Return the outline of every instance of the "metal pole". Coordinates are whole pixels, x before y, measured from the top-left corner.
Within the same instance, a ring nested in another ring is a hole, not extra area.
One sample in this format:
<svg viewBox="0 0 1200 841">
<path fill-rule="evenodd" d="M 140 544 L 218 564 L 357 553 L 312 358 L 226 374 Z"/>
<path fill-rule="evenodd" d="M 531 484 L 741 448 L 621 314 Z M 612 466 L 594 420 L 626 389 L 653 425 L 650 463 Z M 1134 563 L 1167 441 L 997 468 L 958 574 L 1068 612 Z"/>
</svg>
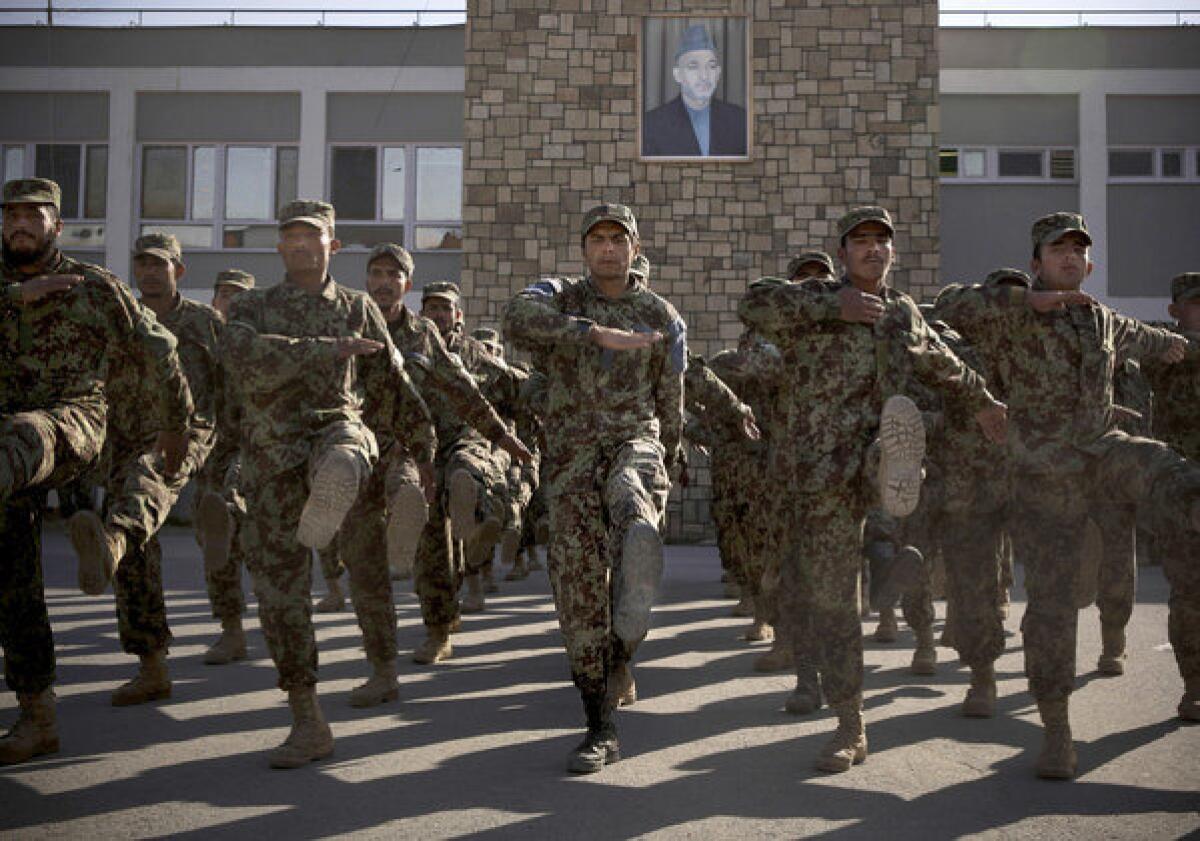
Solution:
<svg viewBox="0 0 1200 841">
<path fill-rule="evenodd" d="M 53 17 L 53 0 L 47 0 L 47 26 L 51 28 L 54 24 Z"/>
</svg>

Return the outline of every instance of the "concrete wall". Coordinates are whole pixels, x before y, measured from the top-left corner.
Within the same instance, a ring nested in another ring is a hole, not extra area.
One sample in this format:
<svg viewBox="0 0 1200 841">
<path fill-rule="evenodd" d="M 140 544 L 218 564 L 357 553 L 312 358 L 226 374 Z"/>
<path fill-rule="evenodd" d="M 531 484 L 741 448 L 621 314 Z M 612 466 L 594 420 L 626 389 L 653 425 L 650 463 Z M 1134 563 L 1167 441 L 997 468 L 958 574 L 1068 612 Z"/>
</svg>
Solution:
<svg viewBox="0 0 1200 841">
<path fill-rule="evenodd" d="M 376 142 L 458 142 L 463 138 L 463 97 L 461 93 L 445 94 L 332 93 L 329 98 L 327 109 L 328 137 L 329 142 L 345 141 Z"/>
<path fill-rule="evenodd" d="M 1108 96 L 1107 101 L 1108 142 L 1115 145 L 1122 144 L 1135 145 L 1200 144 L 1200 95 L 1194 96 Z"/>
<path fill-rule="evenodd" d="M 1026 29 L 1016 28 L 948 29 L 941 32 L 942 66 L 965 69 L 1020 68 L 1061 69 L 1090 68 L 1116 69 L 1131 68 L 1200 68 L 1200 52 L 1196 49 L 1200 34 L 1194 26 L 1179 27 L 1105 27 Z"/>
<path fill-rule="evenodd" d="M 0 92 L 0 142 L 57 142 L 104 141 L 108 135 L 108 97 L 103 93 L 70 93 L 62 92 L 46 93 Z"/>
<path fill-rule="evenodd" d="M 1078 142 L 1078 97 L 1066 95 L 959 95 L 941 96 L 941 146 L 974 145 L 1005 146 L 1072 146 Z"/>
<path fill-rule="evenodd" d="M 143 92 L 137 96 L 136 136 L 140 142 L 285 142 L 298 140 L 300 133 L 300 95 L 296 93 L 224 93 Z"/>
<path fill-rule="evenodd" d="M 1122 234 L 1109 247 L 1109 289 L 1112 294 L 1130 297 L 1169 296 L 1169 278 L 1183 271 L 1200 271 L 1200 257 L 1197 253 L 1197 227 L 1200 220 L 1200 184 L 1113 184 L 1108 187 L 1110 225 Z"/>
</svg>

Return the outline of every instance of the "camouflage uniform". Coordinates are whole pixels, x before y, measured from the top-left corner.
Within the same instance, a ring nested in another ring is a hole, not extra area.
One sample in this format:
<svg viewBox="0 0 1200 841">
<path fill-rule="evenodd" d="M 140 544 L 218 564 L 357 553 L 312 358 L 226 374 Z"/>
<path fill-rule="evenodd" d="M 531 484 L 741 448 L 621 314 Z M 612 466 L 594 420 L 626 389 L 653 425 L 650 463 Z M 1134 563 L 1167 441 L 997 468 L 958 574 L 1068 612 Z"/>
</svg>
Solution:
<svg viewBox="0 0 1200 841">
<path fill-rule="evenodd" d="M 27 306 L 20 304 L 21 284 L 32 276 L 7 263 L 0 264 L 4 283 L 0 301 L 0 506 L 0 544 L 5 547 L 7 559 L 0 567 L 0 639 L 5 652 L 5 675 L 9 687 L 20 693 L 39 693 L 53 684 L 55 676 L 53 643 L 44 597 L 40 553 L 41 501 L 46 490 L 74 478 L 97 463 L 106 433 L 107 402 L 104 387 L 114 369 L 130 364 L 145 372 L 155 388 L 152 410 L 166 431 L 186 431 L 193 405 L 172 337 L 135 301 L 126 285 L 102 268 L 74 260 L 55 250 L 44 262 L 39 273 L 80 274 L 85 280 L 67 292 L 50 295 Z M 58 186 L 42 179 L 8 182 L 4 188 L 4 203 L 58 204 Z"/>
<path fill-rule="evenodd" d="M 406 447 L 417 461 L 431 460 L 435 437 L 425 408 L 395 351 L 382 315 L 365 293 L 349 290 L 327 276 L 319 292 L 309 293 L 286 278 L 271 289 L 246 291 L 234 303 L 222 343 L 222 360 L 230 376 L 238 379 L 244 416 L 241 480 L 249 514 L 241 534 L 254 582 L 263 630 L 279 673 L 279 688 L 293 691 L 317 682 L 317 652 L 311 618 L 311 555 L 297 539 L 297 528 L 315 469 L 335 447 L 357 462 L 361 479 L 356 500 L 344 519 L 355 527 L 341 530 L 337 538 L 341 555 L 350 571 L 351 594 L 368 657 L 377 670 L 395 661 L 396 644 L 391 582 L 384 553 L 385 501 L 382 472 L 372 468 L 395 447 Z M 281 211 L 281 226 L 299 221 L 332 229 L 332 207 L 314 202 L 297 202 Z M 385 348 L 372 355 L 339 359 L 337 342 L 340 337 L 361 337 L 381 342 Z"/>
</svg>

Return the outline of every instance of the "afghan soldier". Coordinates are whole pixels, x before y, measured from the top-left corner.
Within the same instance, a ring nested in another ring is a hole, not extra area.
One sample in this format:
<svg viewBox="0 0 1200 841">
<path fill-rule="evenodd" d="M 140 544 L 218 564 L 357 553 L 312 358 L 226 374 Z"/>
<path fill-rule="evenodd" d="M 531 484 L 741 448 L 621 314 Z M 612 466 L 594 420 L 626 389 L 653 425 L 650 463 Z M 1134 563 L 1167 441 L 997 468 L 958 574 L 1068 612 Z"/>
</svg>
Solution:
<svg viewBox="0 0 1200 841">
<path fill-rule="evenodd" d="M 1200 468 L 1159 442 L 1128 436 L 1117 429 L 1113 398 L 1113 371 L 1118 358 L 1156 359 L 1172 364 L 1184 359 L 1187 340 L 1115 313 L 1079 289 L 1093 267 L 1090 257 L 1091 238 L 1080 214 L 1059 212 L 1037 219 L 1032 229 L 1034 288 L 1013 287 L 961 287 L 942 294 L 939 309 L 945 318 L 999 364 L 1014 420 L 1010 446 L 1015 474 L 1015 520 L 1023 526 L 1012 534 L 1017 556 L 1024 563 L 1028 603 L 1023 622 L 1026 671 L 1044 726 L 1044 745 L 1035 770 L 1040 777 L 1062 779 L 1074 777 L 1077 761 L 1068 719 L 1068 701 L 1074 685 L 1078 602 L 1082 574 L 1081 553 L 1088 530 L 1093 488 L 1102 488 L 1114 501 L 1147 507 L 1156 535 L 1200 531 Z"/>
<path fill-rule="evenodd" d="M 1143 368 L 1154 390 L 1154 426 L 1156 435 L 1193 463 L 1200 463 L 1200 272 L 1188 272 L 1172 279 L 1170 314 L 1177 322 L 1176 329 L 1188 342 L 1185 360 L 1174 366 L 1152 359 L 1143 359 Z M 1179 717 L 1192 721 L 1200 720 L 1200 567 L 1195 563 L 1200 551 L 1193 536 L 1187 535 L 1179 523 L 1165 535 L 1160 533 L 1155 540 L 1171 590 L 1169 601 L 1169 637 L 1180 672 L 1185 682 L 1185 692 L 1178 706 Z"/>
<path fill-rule="evenodd" d="M 228 319 L 233 301 L 244 292 L 255 287 L 256 279 L 254 275 L 241 269 L 229 268 L 218 272 L 214 282 L 214 293 L 211 306 L 220 314 L 223 319 Z"/>
<path fill-rule="evenodd" d="M 790 259 L 785 270 L 785 276 L 790 282 L 797 283 L 811 278 L 823 276 L 836 277 L 836 272 L 834 262 L 828 254 L 819 250 L 805 250 Z"/>
<path fill-rule="evenodd" d="M 383 315 L 367 295 L 338 285 L 328 273 L 330 258 L 339 248 L 333 206 L 320 201 L 298 200 L 280 209 L 278 249 L 287 271 L 282 282 L 268 289 L 246 291 L 234 302 L 222 342 L 222 363 L 239 384 L 244 414 L 241 482 L 249 513 L 243 535 L 266 639 L 291 709 L 293 726 L 285 742 L 270 753 L 271 767 L 294 768 L 332 753 L 333 736 L 321 713 L 316 694 L 318 656 L 311 618 L 311 549 L 323 549 L 338 535 L 342 556 L 350 572 L 351 594 L 373 676 L 350 694 L 351 705 L 367 705 L 396 698 L 396 619 L 386 558 L 378 551 L 386 532 L 383 472 L 374 468 L 395 447 L 406 447 L 417 464 L 431 462 L 436 439 L 424 404 L 416 392 L 391 341 Z"/>
<path fill-rule="evenodd" d="M 134 299 L 125 285 L 109 272 L 63 255 L 56 246 L 62 228 L 59 185 L 44 178 L 6 182 L 3 189 L 3 287 L 0 296 L 0 542 L 7 558 L 0 566 L 0 644 L 4 649 L 6 682 L 17 694 L 21 713 L 15 725 L 0 742 L 0 763 L 14 763 L 59 750 L 54 704 L 55 656 L 44 593 L 40 548 L 42 507 L 45 492 L 95 467 L 104 444 L 108 406 L 104 387 L 112 371 L 123 365 L 135 366 L 147 373 L 153 404 L 142 408 L 158 417 L 162 431 L 155 442 L 167 474 L 177 473 L 184 458 L 192 401 L 172 337 Z"/>
<path fill-rule="evenodd" d="M 101 593 L 111 577 L 114 581 L 121 649 L 140 658 L 137 675 L 111 693 L 113 706 L 129 706 L 170 697 L 171 687 L 166 660 L 171 635 L 167 620 L 162 578 L 162 551 L 157 535 L 187 482 L 202 468 L 214 443 L 216 395 L 222 388 L 216 354 L 222 323 L 215 310 L 182 297 L 177 287 L 186 270 L 178 240 L 171 234 L 151 233 L 137 238 L 132 269 L 143 305 L 155 313 L 158 322 L 174 336 L 196 408 L 187 442 L 187 453 L 181 468 L 169 476 L 152 452 L 155 438 L 154 424 L 138 411 L 142 382 L 137 368 L 128 368 L 108 384 L 109 397 L 119 406 L 113 410 L 106 447 L 107 471 L 102 518 L 92 511 L 78 511 L 68 522 L 68 535 L 79 558 L 81 587 L 89 594 Z"/>
<path fill-rule="evenodd" d="M 879 490 L 885 509 L 897 514 L 909 514 L 918 496 L 924 433 L 920 416 L 912 402 L 893 393 L 912 376 L 963 404 L 994 440 L 1003 440 L 1006 410 L 988 392 L 981 379 L 951 353 L 925 323 L 912 299 L 886 284 L 894 256 L 894 228 L 889 214 L 881 207 L 861 207 L 849 212 L 838 221 L 839 259 L 847 271 L 841 282 L 822 277 L 797 284 L 775 281 L 754 283 L 738 308 L 744 324 L 784 349 L 785 358 L 795 360 L 788 392 L 791 485 L 787 492 L 794 506 L 784 576 L 795 601 L 790 603 L 795 645 L 808 647 L 821 681 L 809 687 L 810 710 L 819 706 L 821 691 L 838 714 L 838 730 L 822 751 L 816 767 L 830 772 L 844 772 L 867 757 L 867 744 L 862 716 L 863 669 L 859 574 L 863 520 L 872 500 L 863 476 L 872 439 L 882 438 Z"/>
<path fill-rule="evenodd" d="M 411 287 L 415 265 L 410 253 L 399 245 L 384 243 L 373 248 L 368 260 L 366 287 L 384 316 L 390 336 L 427 403 L 438 434 L 438 468 L 445 467 L 444 456 L 470 427 L 485 441 L 495 441 L 519 459 L 529 455 L 511 435 L 459 357 L 449 351 L 436 324 L 414 313 L 404 303 L 404 297 Z M 413 655 L 418 663 L 436 662 L 451 655 L 450 628 L 458 617 L 457 590 L 453 549 L 444 500 L 444 483 L 439 483 L 430 464 L 428 477 L 420 477 L 421 466 L 406 447 L 396 449 L 385 470 L 388 499 L 387 552 L 393 573 L 415 563 L 415 587 L 420 598 L 427 638 Z M 426 483 L 434 494 L 427 498 L 420 490 Z"/>
<path fill-rule="evenodd" d="M 619 745 L 612 712 L 617 703 L 637 696 L 628 662 L 649 628 L 650 610 L 664 561 L 660 528 L 670 488 L 669 470 L 680 462 L 683 421 L 683 373 L 686 367 L 686 326 L 673 307 L 649 289 L 643 277 L 629 272 L 639 248 L 638 228 L 632 211 L 621 204 L 602 204 L 586 212 L 581 229 L 581 244 L 588 275 L 582 279 L 543 279 L 527 287 L 508 304 L 503 317 L 503 332 L 512 343 L 535 354 L 547 378 L 545 463 L 550 515 L 550 577 L 575 685 L 582 696 L 588 734 L 569 756 L 569 771 L 590 774 L 619 759 Z"/>
</svg>

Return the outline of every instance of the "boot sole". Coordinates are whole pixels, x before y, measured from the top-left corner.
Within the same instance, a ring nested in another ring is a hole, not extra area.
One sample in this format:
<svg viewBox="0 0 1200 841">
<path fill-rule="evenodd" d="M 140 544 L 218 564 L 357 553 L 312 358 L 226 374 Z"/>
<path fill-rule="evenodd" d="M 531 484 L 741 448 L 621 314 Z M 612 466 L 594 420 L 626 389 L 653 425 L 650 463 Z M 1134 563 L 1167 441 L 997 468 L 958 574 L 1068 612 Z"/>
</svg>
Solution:
<svg viewBox="0 0 1200 841">
<path fill-rule="evenodd" d="M 228 656 L 221 655 L 217 656 L 210 656 L 207 652 L 202 660 L 205 665 L 227 665 L 234 662 L 245 660 L 248 656 L 248 652 L 246 648 L 242 647 Z"/>
<path fill-rule="evenodd" d="M 573 757 L 568 765 L 568 771 L 573 774 L 583 775 L 587 774 L 596 773 L 602 770 L 604 766 L 616 763 L 621 759 L 619 749 L 607 750 L 604 758 L 597 762 L 585 761 L 578 757 Z"/>
<path fill-rule="evenodd" d="M 352 694 L 349 700 L 349 705 L 354 708 L 368 708 L 378 706 L 390 702 L 399 700 L 399 688 L 393 688 L 380 695 L 374 695 L 370 697 L 360 697 L 356 698 Z"/>
<path fill-rule="evenodd" d="M 1102 656 L 1098 661 L 1097 668 L 1098 673 L 1104 676 L 1115 677 L 1124 675 L 1125 671 L 1123 658 Z"/>
<path fill-rule="evenodd" d="M 866 749 L 861 750 L 856 750 L 851 759 L 848 761 L 839 757 L 829 756 L 824 756 L 820 757 L 816 765 L 817 769 L 829 773 L 843 773 L 849 771 L 852 766 L 861 764 L 865 761 L 867 754 Z"/>
<path fill-rule="evenodd" d="M 421 488 L 411 485 L 403 485 L 389 502 L 389 511 L 386 534 L 388 563 L 392 578 L 408 578 L 413 572 L 415 555 L 422 531 L 428 520 L 428 506 Z"/>
<path fill-rule="evenodd" d="M 359 473 L 350 456 L 337 453 L 325 458 L 317 469 L 311 483 L 309 495 L 302 511 L 296 535 L 298 542 L 305 546 L 319 551 L 324 549 L 333 541 L 347 514 L 357 498 L 359 490 Z"/>
<path fill-rule="evenodd" d="M 112 707 L 120 707 L 135 706 L 155 701 L 170 699 L 172 694 L 172 688 L 169 686 L 164 689 L 157 690 L 142 694 L 144 695 L 127 698 L 118 697 L 115 693 L 110 699 Z"/>
<path fill-rule="evenodd" d="M 80 590 L 87 595 L 100 595 L 104 593 L 115 570 L 115 564 L 110 557 L 104 536 L 103 525 L 98 515 L 91 511 L 79 511 L 68 520 L 67 529 L 69 539 L 78 558 L 77 582 Z"/>
<path fill-rule="evenodd" d="M 213 493 L 206 493 L 197 505 L 196 518 L 196 529 L 203 535 L 202 554 L 206 574 L 210 576 L 224 570 L 229 564 L 232 533 L 232 519 L 227 505 L 221 497 Z"/>
<path fill-rule="evenodd" d="M 41 742 L 32 749 L 30 753 L 10 757 L 0 756 L 0 765 L 13 765 L 20 764 L 41 756 L 58 753 L 60 750 L 59 738 L 55 737 L 53 739 Z"/>
<path fill-rule="evenodd" d="M 663 573 L 664 559 L 662 540 L 658 530 L 646 522 L 636 522 L 628 528 L 622 544 L 621 563 L 614 592 L 615 596 L 612 625 L 614 635 L 626 643 L 637 644 L 648 633 L 654 599 Z"/>
<path fill-rule="evenodd" d="M 323 760 L 329 757 L 333 754 L 333 748 L 331 745 L 327 750 L 323 749 L 306 757 L 281 757 L 277 758 L 273 757 L 269 759 L 269 766 L 274 769 L 285 770 L 296 769 L 317 761 Z"/>
<path fill-rule="evenodd" d="M 879 477 L 879 488 L 881 508 L 893 517 L 908 517 L 919 503 L 922 480 L 922 469 L 926 448 L 925 428 L 919 409 L 912 400 L 902 395 L 895 395 L 886 401 L 881 413 L 880 430 L 881 457 Z"/>
<path fill-rule="evenodd" d="M 455 470 L 449 481 L 448 515 L 451 523 L 452 538 L 468 544 L 474 536 L 477 528 L 475 517 L 478 500 L 479 488 L 474 478 L 467 470 Z"/>
</svg>

